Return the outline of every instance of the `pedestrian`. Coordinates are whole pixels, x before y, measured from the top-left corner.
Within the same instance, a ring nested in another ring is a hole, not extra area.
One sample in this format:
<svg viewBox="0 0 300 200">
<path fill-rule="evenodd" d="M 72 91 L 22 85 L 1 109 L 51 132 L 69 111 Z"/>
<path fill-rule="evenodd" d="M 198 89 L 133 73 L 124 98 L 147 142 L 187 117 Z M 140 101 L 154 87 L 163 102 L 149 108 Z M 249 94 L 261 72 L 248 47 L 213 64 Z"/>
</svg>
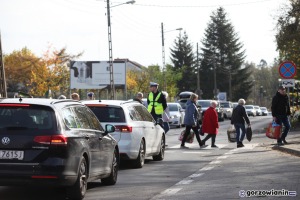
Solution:
<svg viewBox="0 0 300 200">
<path fill-rule="evenodd" d="M 66 96 L 65 95 L 61 95 L 57 98 L 60 99 L 66 99 Z"/>
<path fill-rule="evenodd" d="M 72 93 L 71 96 L 72 99 L 75 100 L 80 100 L 80 97 L 78 93 Z"/>
<path fill-rule="evenodd" d="M 198 100 L 198 96 L 199 95 L 192 93 L 190 97 L 191 98 L 187 100 L 186 105 L 184 121 L 185 127 L 185 133 L 182 140 L 181 147 L 182 148 L 187 148 L 185 145 L 186 140 L 188 136 L 190 133 L 191 129 L 193 130 L 196 136 L 196 138 L 199 144 L 200 148 L 204 147 L 205 144 L 202 144 L 199 133 L 198 118 L 198 110 L 196 104 L 197 98 Z"/>
<path fill-rule="evenodd" d="M 286 93 L 286 90 L 284 86 L 280 86 L 277 92 L 273 98 L 272 100 L 272 104 L 271 108 L 273 119 L 276 123 L 281 125 L 283 124 L 285 128 L 280 138 L 278 140 L 277 138 L 277 143 L 280 147 L 281 146 L 288 143 L 286 140 L 286 138 L 291 126 L 290 123 L 288 116 L 291 115 L 290 107 L 289 103 L 289 99 Z"/>
<path fill-rule="evenodd" d="M 244 106 L 246 102 L 245 101 L 244 99 L 239 99 L 238 101 L 238 105 L 234 108 L 231 119 L 231 124 L 234 125 L 236 132 L 236 136 L 237 148 L 244 147 L 243 142 L 246 132 L 245 123 L 246 120 L 247 125 L 250 126 L 250 121 L 247 114 L 246 115 L 246 110 Z M 242 134 L 240 134 L 240 130 L 242 130 Z"/>
<path fill-rule="evenodd" d="M 87 99 L 90 100 L 94 100 L 94 93 L 92 92 L 88 92 L 87 95 Z"/>
<path fill-rule="evenodd" d="M 138 92 L 133 100 L 136 101 L 137 101 L 142 104 L 144 105 L 142 98 L 143 100 L 143 93 L 142 92 Z"/>
<path fill-rule="evenodd" d="M 201 144 L 204 145 L 207 140 L 211 138 L 211 147 L 216 148 L 219 146 L 215 145 L 216 135 L 217 135 L 219 126 L 218 121 L 218 115 L 215 109 L 217 107 L 218 103 L 218 102 L 214 100 L 210 102 L 210 107 L 205 111 L 202 122 L 202 131 L 203 133 L 207 133 L 208 135 L 203 139 Z"/>
<path fill-rule="evenodd" d="M 165 131 L 165 135 L 169 130 L 170 128 L 169 124 L 170 116 L 169 107 L 167 106 L 163 113 L 162 117 L 163 121 L 163 125 L 164 125 L 163 127 Z M 164 95 L 167 100 L 168 97 L 168 93 L 164 91 L 161 92 L 164 94 Z"/>
<path fill-rule="evenodd" d="M 165 96 L 158 90 L 158 84 L 154 82 L 150 82 L 150 92 L 147 99 L 148 109 L 149 113 L 150 112 L 156 122 L 158 118 L 162 118 L 162 115 L 164 111 L 167 107 L 167 104 Z"/>
</svg>

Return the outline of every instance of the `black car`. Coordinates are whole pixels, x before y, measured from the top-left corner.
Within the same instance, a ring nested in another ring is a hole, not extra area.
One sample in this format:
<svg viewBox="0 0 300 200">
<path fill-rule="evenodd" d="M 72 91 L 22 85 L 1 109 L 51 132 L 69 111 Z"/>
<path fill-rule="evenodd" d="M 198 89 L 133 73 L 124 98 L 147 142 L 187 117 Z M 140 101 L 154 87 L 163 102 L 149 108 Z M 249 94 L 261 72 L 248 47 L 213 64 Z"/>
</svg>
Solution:
<svg viewBox="0 0 300 200">
<path fill-rule="evenodd" d="M 97 118 L 90 109 L 78 101 L 68 100 L 36 99 L 30 98 L 18 99 L 0 99 L 0 185 L 4 186 L 11 185 L 36 185 L 59 186 L 66 187 L 68 197 L 72 199 L 83 199 L 87 188 L 87 182 L 99 179 L 106 185 L 111 185 L 116 183 L 119 163 L 119 152 L 117 143 L 109 133 L 115 130 L 114 125 L 106 125 L 104 130 Z"/>
</svg>

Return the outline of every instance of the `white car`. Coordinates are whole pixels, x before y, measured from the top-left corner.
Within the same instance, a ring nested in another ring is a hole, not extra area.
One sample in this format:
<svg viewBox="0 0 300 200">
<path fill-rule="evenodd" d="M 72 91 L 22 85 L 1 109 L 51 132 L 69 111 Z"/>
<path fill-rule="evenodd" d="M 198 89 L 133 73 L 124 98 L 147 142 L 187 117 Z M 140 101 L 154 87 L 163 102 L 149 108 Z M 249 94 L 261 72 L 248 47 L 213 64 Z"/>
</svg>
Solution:
<svg viewBox="0 0 300 200">
<path fill-rule="evenodd" d="M 262 116 L 267 116 L 268 115 L 268 111 L 266 107 L 260 107 L 260 108 L 262 112 Z"/>
<path fill-rule="evenodd" d="M 169 109 L 170 115 L 169 125 L 172 126 L 176 126 L 177 128 L 181 127 L 184 123 L 184 119 L 185 113 L 180 104 L 178 103 L 167 103 Z"/>
<path fill-rule="evenodd" d="M 256 111 L 253 105 L 245 105 L 246 112 L 248 116 L 252 116 L 255 117 L 256 115 Z"/>
<path fill-rule="evenodd" d="M 230 119 L 231 119 L 233 111 L 233 107 L 232 102 L 228 101 L 224 101 L 226 102 L 219 102 L 221 106 L 222 107 L 224 112 L 225 118 Z"/>
<path fill-rule="evenodd" d="M 135 101 L 102 100 L 104 101 L 94 100 L 91 101 L 84 101 L 82 102 L 91 109 L 98 118 L 102 125 L 111 124 L 115 126 L 115 132 L 111 134 L 118 142 L 120 156 L 121 160 L 133 160 L 133 167 L 139 168 L 143 167 L 145 158 L 146 157 L 152 156 L 153 160 L 160 161 L 164 159 L 165 143 L 165 137 L 164 130 L 161 123 L 156 122 L 148 111 L 145 106 Z"/>
<path fill-rule="evenodd" d="M 262 112 L 259 106 L 254 105 L 254 109 L 256 110 L 256 114 L 257 116 L 261 116 L 262 114 Z"/>
</svg>

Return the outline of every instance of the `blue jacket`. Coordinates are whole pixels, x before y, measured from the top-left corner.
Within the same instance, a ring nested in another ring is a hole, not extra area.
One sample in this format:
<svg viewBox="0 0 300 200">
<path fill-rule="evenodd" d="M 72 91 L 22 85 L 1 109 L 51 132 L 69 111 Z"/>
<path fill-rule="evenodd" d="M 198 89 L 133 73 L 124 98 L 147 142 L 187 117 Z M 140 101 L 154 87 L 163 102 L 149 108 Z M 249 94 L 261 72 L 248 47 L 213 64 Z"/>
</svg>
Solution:
<svg viewBox="0 0 300 200">
<path fill-rule="evenodd" d="M 184 122 L 185 125 L 193 126 L 194 125 L 196 126 L 197 125 L 197 121 L 198 113 L 196 105 L 189 99 L 186 104 L 188 106 L 186 106 Z"/>
</svg>

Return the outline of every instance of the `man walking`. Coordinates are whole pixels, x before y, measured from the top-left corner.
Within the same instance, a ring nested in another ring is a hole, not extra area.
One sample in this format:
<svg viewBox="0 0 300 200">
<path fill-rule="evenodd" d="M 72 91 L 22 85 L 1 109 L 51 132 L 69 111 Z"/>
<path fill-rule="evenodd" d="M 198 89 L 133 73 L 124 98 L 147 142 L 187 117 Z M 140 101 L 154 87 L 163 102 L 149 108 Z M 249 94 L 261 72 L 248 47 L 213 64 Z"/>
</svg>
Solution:
<svg viewBox="0 0 300 200">
<path fill-rule="evenodd" d="M 238 106 L 235 107 L 233 111 L 231 120 L 231 124 L 233 124 L 235 128 L 236 132 L 236 136 L 237 148 L 244 147 L 243 142 L 246 132 L 245 123 L 246 120 L 247 125 L 250 126 L 250 121 L 246 113 L 246 111 L 244 107 L 245 103 L 246 103 L 244 99 L 239 99 L 238 102 Z M 240 130 L 242 130 L 242 134 L 240 134 Z"/>
<path fill-rule="evenodd" d="M 148 111 L 150 112 L 156 122 L 158 118 L 162 118 L 162 115 L 164 111 L 167 107 L 167 104 L 165 96 L 158 90 L 158 86 L 159 84 L 152 82 L 150 82 L 150 92 L 147 99 L 148 107 Z"/>
<path fill-rule="evenodd" d="M 284 124 L 285 128 L 280 138 L 276 140 L 279 146 L 286 144 L 288 144 L 286 140 L 287 135 L 290 129 L 290 124 L 288 116 L 291 114 L 290 110 L 289 99 L 286 93 L 286 90 L 284 86 L 280 86 L 276 94 L 273 98 L 272 100 L 272 104 L 271 108 L 273 119 L 276 123 L 281 125 Z"/>
</svg>

